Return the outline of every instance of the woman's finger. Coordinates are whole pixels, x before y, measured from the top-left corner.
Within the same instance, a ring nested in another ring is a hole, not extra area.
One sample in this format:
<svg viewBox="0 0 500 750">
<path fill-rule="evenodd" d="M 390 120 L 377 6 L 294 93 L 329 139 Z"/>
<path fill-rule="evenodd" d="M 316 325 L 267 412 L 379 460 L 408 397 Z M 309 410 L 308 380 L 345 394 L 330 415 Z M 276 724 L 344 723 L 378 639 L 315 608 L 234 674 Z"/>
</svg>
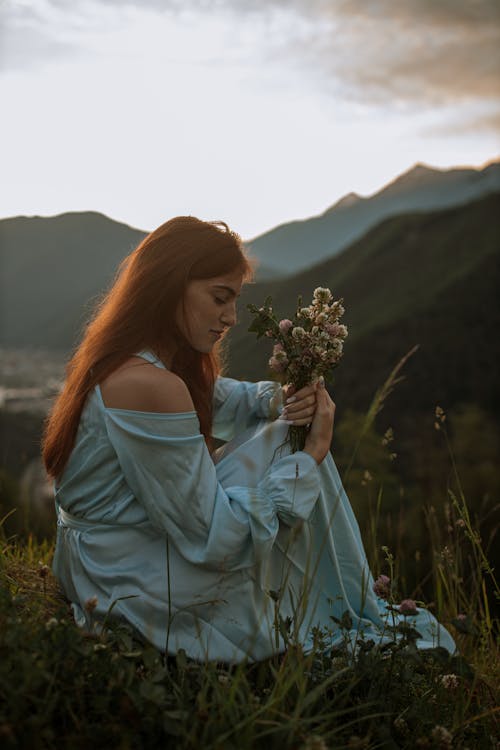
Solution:
<svg viewBox="0 0 500 750">
<path fill-rule="evenodd" d="M 316 399 L 315 395 L 310 395 L 305 398 L 295 401 L 291 403 L 285 403 L 284 410 L 289 414 L 297 414 L 302 411 L 307 410 L 312 410 L 313 414 L 316 407 Z"/>
<path fill-rule="evenodd" d="M 280 418 L 294 424 L 299 423 L 308 424 L 312 421 L 314 417 L 315 409 L 305 409 L 298 412 L 292 413 L 285 412 L 281 414 Z"/>
<path fill-rule="evenodd" d="M 286 396 L 285 405 L 287 405 L 308 397 L 309 396 L 315 396 L 316 388 L 315 384 L 311 384 L 300 389 L 296 392 L 293 386 L 289 387 L 286 392 Z"/>
</svg>

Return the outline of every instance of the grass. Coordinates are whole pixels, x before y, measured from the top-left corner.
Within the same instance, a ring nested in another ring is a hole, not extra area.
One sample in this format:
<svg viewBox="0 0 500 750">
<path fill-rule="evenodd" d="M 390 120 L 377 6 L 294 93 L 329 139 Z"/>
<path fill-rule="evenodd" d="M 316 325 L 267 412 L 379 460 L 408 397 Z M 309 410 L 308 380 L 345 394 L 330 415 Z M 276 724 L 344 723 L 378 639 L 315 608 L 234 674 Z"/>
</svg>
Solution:
<svg viewBox="0 0 500 750">
<path fill-rule="evenodd" d="M 191 662 L 182 651 L 167 657 L 139 639 L 128 625 L 108 619 L 101 632 L 86 633 L 78 629 L 51 573 L 52 543 L 1 537 L 0 542 L 0 745 L 5 748 L 72 748 L 179 748 L 187 750 L 245 750 L 249 748 L 308 750 L 356 750 L 382 748 L 477 749 L 497 747 L 500 670 L 497 646 L 498 623 L 490 605 L 499 598 L 499 587 L 466 502 L 451 452 L 454 487 L 442 508 L 427 508 L 431 569 L 425 573 L 432 581 L 432 599 L 436 616 L 451 630 L 458 647 L 458 655 L 451 656 L 441 648 L 418 652 L 411 626 L 399 633 L 400 638 L 380 648 L 369 641 L 360 643 L 355 660 L 346 645 L 330 647 L 327 633 L 317 631 L 313 651 L 306 654 L 290 634 L 285 653 L 261 663 L 233 665 Z M 379 537 L 381 527 L 374 518 L 366 544 L 374 570 L 390 573 L 392 595 L 398 599 L 398 562 Z M 399 373 L 395 370 L 386 390 L 378 392 L 367 419 L 380 409 Z M 448 442 L 445 414 L 436 410 L 436 427 Z M 345 616 L 336 624 L 346 635 L 350 624 Z M 452 538 L 442 535 L 445 527 L 459 530 Z M 288 632 L 286 622 L 278 623 L 283 634 Z M 383 499 L 379 492 L 376 514 Z"/>
<path fill-rule="evenodd" d="M 348 748 L 493 748 L 498 727 L 495 690 L 499 677 L 491 627 L 475 618 L 455 619 L 454 633 L 462 655 L 453 657 L 439 649 L 418 653 L 409 637 L 378 651 L 367 643 L 354 662 L 343 648 L 326 649 L 319 633 L 315 650 L 305 655 L 298 644 L 290 642 L 286 653 L 264 662 L 231 667 L 215 663 L 200 664 L 189 661 L 183 652 L 168 658 L 135 638 L 130 628 L 113 622 L 99 635 L 80 631 L 73 623 L 69 611 L 47 566 L 52 552 L 50 545 L 29 542 L 23 546 L 3 540 L 1 552 L 0 639 L 0 740 L 4 748 L 84 748 L 93 747 L 140 748 L 172 747 L 185 748 Z"/>
</svg>

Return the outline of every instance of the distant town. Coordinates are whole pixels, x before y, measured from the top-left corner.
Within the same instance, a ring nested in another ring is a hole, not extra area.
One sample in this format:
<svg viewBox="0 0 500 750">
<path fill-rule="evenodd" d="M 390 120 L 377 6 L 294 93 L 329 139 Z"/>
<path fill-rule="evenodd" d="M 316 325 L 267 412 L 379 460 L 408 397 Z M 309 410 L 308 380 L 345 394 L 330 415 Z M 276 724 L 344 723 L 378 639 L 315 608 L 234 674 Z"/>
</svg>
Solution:
<svg viewBox="0 0 500 750">
<path fill-rule="evenodd" d="M 41 349 L 8 349 L 0 348 L 0 409 L 10 412 L 26 412 L 42 415 L 46 414 L 52 400 L 62 386 L 64 375 L 65 354 L 61 353 L 56 353 Z"/>
</svg>

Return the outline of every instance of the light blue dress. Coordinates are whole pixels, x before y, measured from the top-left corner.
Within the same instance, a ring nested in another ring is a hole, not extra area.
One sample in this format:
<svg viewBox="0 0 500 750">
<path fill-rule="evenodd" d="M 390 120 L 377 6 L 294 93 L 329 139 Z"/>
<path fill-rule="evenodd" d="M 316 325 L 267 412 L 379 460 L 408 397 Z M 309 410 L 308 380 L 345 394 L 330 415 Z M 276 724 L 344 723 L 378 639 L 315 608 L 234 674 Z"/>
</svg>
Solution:
<svg viewBox="0 0 500 750">
<path fill-rule="evenodd" d="M 280 617 L 307 648 L 311 646 L 315 627 L 333 631 L 328 641 L 334 644 L 345 637 L 331 617 L 339 618 L 348 610 L 351 620 L 349 636 L 353 644 L 360 633 L 378 643 L 392 639 L 387 627 L 395 623 L 383 600 L 376 598 L 358 526 L 330 453 L 320 466 L 304 451 L 289 455 L 286 423 L 270 420 L 270 402 L 279 386 L 272 382 L 248 383 L 219 377 L 214 392 L 214 435 L 228 441 L 215 464 L 207 449 L 195 412 L 170 414 L 141 412 L 105 407 L 99 387 L 90 394 L 82 414 L 75 446 L 56 488 L 58 531 L 53 568 L 81 626 L 92 628 L 109 613 L 125 619 L 160 650 L 174 653 L 181 648 L 193 659 L 232 662 L 263 659 L 285 648 L 279 625 Z M 441 644 L 451 653 L 456 647 L 450 635 L 426 609 L 419 609 L 417 617 L 408 618 L 422 636 L 416 645 L 425 649 Z M 145 351 L 139 355 L 159 367 L 164 367 L 155 356 Z M 91 613 L 85 603 L 95 595 L 98 607 Z"/>
</svg>

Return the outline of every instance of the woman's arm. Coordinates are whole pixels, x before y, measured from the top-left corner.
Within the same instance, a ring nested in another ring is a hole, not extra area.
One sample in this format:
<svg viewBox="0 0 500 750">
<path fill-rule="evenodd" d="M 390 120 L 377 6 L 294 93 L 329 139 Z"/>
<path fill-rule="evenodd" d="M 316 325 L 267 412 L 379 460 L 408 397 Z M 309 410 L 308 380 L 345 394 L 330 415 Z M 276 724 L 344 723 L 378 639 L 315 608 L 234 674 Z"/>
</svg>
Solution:
<svg viewBox="0 0 500 750">
<path fill-rule="evenodd" d="M 276 419 L 282 411 L 282 389 L 278 383 L 270 381 L 261 381 L 254 383 L 246 381 L 240 381 L 230 378 L 218 377 L 215 383 L 213 403 L 214 408 L 213 425 L 213 437 L 228 441 L 262 419 Z"/>
<path fill-rule="evenodd" d="M 269 554 L 279 528 L 279 514 L 293 513 L 294 518 L 309 518 L 319 494 L 319 478 L 316 461 L 306 452 L 300 452 L 276 461 L 253 487 L 238 486 L 222 487 L 217 480 L 216 471 L 199 428 L 198 421 L 189 392 L 182 380 L 171 372 L 145 366 L 128 375 L 122 370 L 102 384 L 101 390 L 106 408 L 106 427 L 128 485 L 136 498 L 144 507 L 153 526 L 159 531 L 168 535 L 183 556 L 191 562 L 219 569 L 236 569 L 250 567 Z"/>
</svg>

